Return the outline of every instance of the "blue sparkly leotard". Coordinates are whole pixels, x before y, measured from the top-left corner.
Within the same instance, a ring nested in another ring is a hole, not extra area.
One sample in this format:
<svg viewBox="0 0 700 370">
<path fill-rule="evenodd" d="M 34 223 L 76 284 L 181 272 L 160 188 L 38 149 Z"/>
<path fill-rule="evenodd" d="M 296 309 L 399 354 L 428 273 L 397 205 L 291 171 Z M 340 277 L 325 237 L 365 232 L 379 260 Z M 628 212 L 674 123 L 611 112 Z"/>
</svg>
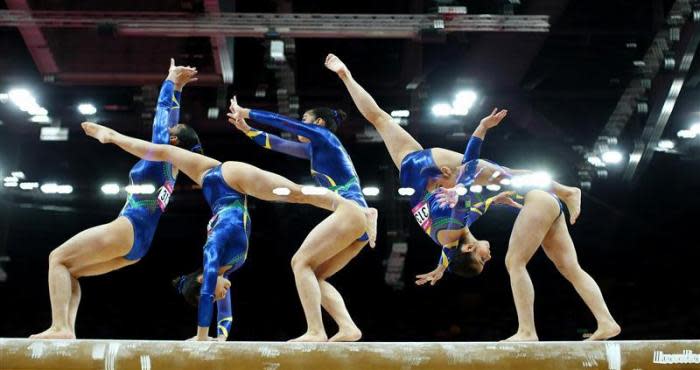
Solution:
<svg viewBox="0 0 700 370">
<path fill-rule="evenodd" d="M 130 251 L 124 258 L 131 260 L 137 260 L 141 258 L 148 252 L 159 220 L 167 205 L 175 184 L 176 178 L 173 174 L 173 166 L 167 162 L 158 162 L 141 160 L 132 167 L 129 176 L 131 185 L 153 185 L 157 190 L 152 194 L 130 194 L 119 216 L 125 216 L 131 223 L 134 231 L 134 242 Z M 152 142 L 156 144 L 168 144 L 170 139 L 169 128 L 178 124 L 180 108 L 180 92 L 174 90 L 174 82 L 166 80 L 161 87 L 153 123 Z"/>
<path fill-rule="evenodd" d="M 324 127 L 299 121 L 274 113 L 258 110 L 251 110 L 249 115 L 252 120 L 310 139 L 310 143 L 304 143 L 287 140 L 265 132 L 253 129 L 247 134 L 253 141 L 262 147 L 284 153 L 298 158 L 309 159 L 311 163 L 311 174 L 318 185 L 336 192 L 344 198 L 355 202 L 365 209 L 367 204 L 363 195 L 358 177 L 351 159 L 339 139 L 329 130 Z M 368 240 L 367 233 L 358 240 Z"/>
<path fill-rule="evenodd" d="M 208 237 L 204 247 L 203 270 L 203 276 L 198 309 L 198 326 L 207 328 L 211 323 L 213 308 L 214 296 L 218 273 L 222 267 L 228 267 L 224 274 L 226 276 L 241 267 L 246 259 L 251 228 L 251 223 L 247 208 L 247 199 L 245 195 L 232 189 L 226 182 L 222 173 L 222 164 L 209 170 L 203 177 L 202 190 L 213 214 L 208 226 Z M 218 326 L 219 334 L 223 333 L 227 335 L 230 330 L 232 318 L 231 314 L 230 295 L 218 303 Z"/>
</svg>

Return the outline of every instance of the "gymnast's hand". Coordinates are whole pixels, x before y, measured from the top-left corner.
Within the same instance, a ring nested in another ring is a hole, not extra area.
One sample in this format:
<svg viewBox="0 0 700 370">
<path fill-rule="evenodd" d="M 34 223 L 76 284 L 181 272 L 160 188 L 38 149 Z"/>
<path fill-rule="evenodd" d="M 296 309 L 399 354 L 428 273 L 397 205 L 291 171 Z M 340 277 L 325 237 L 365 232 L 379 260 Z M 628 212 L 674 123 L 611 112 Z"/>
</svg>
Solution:
<svg viewBox="0 0 700 370">
<path fill-rule="evenodd" d="M 504 191 L 495 196 L 493 200 L 494 204 L 500 204 L 516 208 L 520 208 L 519 209 L 523 207 L 522 205 L 511 198 L 515 193 L 514 191 Z"/>
<path fill-rule="evenodd" d="M 188 66 L 176 66 L 173 57 L 170 60 L 170 65 L 167 80 L 173 81 L 176 86 L 176 90 L 181 90 L 187 83 L 197 81 L 196 74 L 198 73 L 196 68 Z"/>
<path fill-rule="evenodd" d="M 441 279 L 446 269 L 443 265 L 439 265 L 436 269 L 430 272 L 425 274 L 417 275 L 416 278 L 417 279 L 415 283 L 420 286 L 426 284 L 424 283 L 430 282 L 430 285 L 434 287 L 435 283 Z"/>
<path fill-rule="evenodd" d="M 453 208 L 456 206 L 459 198 L 459 196 L 463 195 L 467 193 L 466 187 L 462 184 L 458 184 L 452 188 L 438 188 L 436 192 L 436 199 L 440 208 L 447 208 L 445 207 Z"/>
<path fill-rule="evenodd" d="M 324 63 L 325 67 L 341 76 L 345 75 L 349 75 L 349 71 L 346 66 L 338 57 L 333 54 L 328 54 Z"/>
<path fill-rule="evenodd" d="M 229 122 L 233 124 L 238 130 L 246 134 L 250 131 L 251 131 L 251 127 L 248 125 L 244 119 L 234 120 L 236 119 L 229 118 Z M 228 115 L 231 116 L 230 112 Z"/>
<path fill-rule="evenodd" d="M 226 114 L 229 118 L 228 121 L 235 125 L 237 120 L 239 121 L 249 117 L 250 109 L 244 108 L 238 105 L 236 96 L 234 95 L 230 102 L 230 108 L 229 106 L 230 113 Z"/>
<path fill-rule="evenodd" d="M 498 125 L 507 115 L 508 111 L 504 110 L 498 111 L 498 108 L 494 108 L 494 109 L 490 115 L 485 117 L 480 121 L 480 125 L 485 128 L 488 129 L 492 128 Z"/>
</svg>

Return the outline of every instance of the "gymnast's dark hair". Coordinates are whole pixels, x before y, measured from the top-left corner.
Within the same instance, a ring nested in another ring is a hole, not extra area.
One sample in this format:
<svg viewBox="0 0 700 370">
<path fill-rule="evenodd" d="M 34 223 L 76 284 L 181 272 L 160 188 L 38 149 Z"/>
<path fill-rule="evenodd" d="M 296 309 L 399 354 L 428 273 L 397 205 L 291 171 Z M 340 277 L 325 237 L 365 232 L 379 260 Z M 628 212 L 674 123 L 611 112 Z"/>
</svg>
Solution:
<svg viewBox="0 0 700 370">
<path fill-rule="evenodd" d="M 480 264 L 474 251 L 467 252 L 463 252 L 461 248 L 464 243 L 466 243 L 466 237 L 461 237 L 456 248 L 459 248 L 456 255 L 450 260 L 448 268 L 449 271 L 459 276 L 468 278 L 469 277 L 473 277 L 481 273 Z"/>
<path fill-rule="evenodd" d="M 333 109 L 326 107 L 319 107 L 308 110 L 312 114 L 317 118 L 322 118 L 325 122 L 325 127 L 334 133 L 337 131 L 339 125 L 346 119 L 347 115 L 345 112 L 339 109 Z"/>
<path fill-rule="evenodd" d="M 201 284 L 198 280 L 198 276 L 202 274 L 203 270 L 201 268 L 189 274 L 180 276 L 172 280 L 172 285 L 174 286 L 178 293 L 182 295 L 187 303 L 195 307 L 198 306 L 200 294 Z"/>
<path fill-rule="evenodd" d="M 180 124 L 176 135 L 178 139 L 178 143 L 177 146 L 203 155 L 203 149 L 199 138 L 197 133 L 190 125 Z"/>
</svg>

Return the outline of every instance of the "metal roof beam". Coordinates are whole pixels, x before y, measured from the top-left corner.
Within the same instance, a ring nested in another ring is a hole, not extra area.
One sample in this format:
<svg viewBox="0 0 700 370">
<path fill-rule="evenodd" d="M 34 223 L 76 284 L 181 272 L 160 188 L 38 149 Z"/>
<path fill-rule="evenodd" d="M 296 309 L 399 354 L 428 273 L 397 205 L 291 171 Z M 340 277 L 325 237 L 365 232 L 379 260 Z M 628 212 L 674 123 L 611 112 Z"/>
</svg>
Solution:
<svg viewBox="0 0 700 370">
<path fill-rule="evenodd" d="M 484 15 L 394 14 L 308 14 L 226 13 L 195 15 L 188 13 L 156 12 L 95 12 L 73 11 L 36 11 L 0 10 L 0 26 L 10 26 L 19 27 L 29 25 L 45 28 L 94 28 L 102 24 L 114 24 L 119 34 L 138 36 L 203 37 L 245 37 L 264 38 L 272 34 L 284 38 L 418 38 L 422 30 L 436 30 L 443 32 L 549 32 L 549 17 L 545 15 Z"/>
<path fill-rule="evenodd" d="M 16 25 L 38 69 L 41 74 L 51 74 L 59 72 L 59 68 L 43 34 L 40 26 L 32 22 L 25 22 Z M 31 9 L 27 0 L 5 0 L 9 10 L 3 12 L 19 13 L 31 16 Z"/>
</svg>

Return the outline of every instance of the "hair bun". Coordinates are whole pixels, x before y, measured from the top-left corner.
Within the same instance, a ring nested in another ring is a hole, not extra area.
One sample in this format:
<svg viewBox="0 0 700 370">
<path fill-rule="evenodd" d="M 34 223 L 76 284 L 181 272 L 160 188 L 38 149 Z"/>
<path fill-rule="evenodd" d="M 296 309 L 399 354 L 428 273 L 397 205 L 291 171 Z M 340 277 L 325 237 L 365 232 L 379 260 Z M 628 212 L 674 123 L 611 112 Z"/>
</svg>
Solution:
<svg viewBox="0 0 700 370">
<path fill-rule="evenodd" d="M 347 115 L 344 111 L 340 109 L 335 109 L 337 110 L 333 110 L 334 116 L 335 119 L 337 124 L 339 124 L 345 121 L 347 117 Z"/>
</svg>

